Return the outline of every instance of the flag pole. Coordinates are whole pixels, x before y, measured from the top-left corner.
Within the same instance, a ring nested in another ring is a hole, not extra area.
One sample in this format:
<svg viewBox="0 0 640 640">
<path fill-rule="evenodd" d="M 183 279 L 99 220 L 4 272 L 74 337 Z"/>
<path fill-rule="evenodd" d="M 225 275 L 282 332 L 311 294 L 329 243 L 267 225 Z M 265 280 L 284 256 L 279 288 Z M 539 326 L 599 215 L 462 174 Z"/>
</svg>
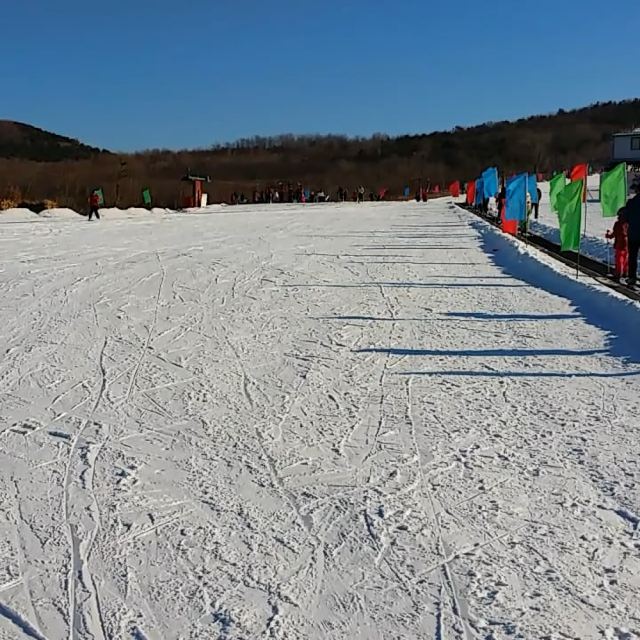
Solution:
<svg viewBox="0 0 640 640">
<path fill-rule="evenodd" d="M 581 254 L 581 247 L 582 239 L 586 237 L 586 227 L 587 205 L 587 196 L 586 198 L 587 190 L 587 179 L 586 175 L 584 181 L 585 183 L 584 188 L 585 200 L 584 204 L 585 226 L 585 230 L 584 234 L 582 238 L 579 237 L 578 255 L 576 271 L 576 279 L 579 279 L 579 275 Z M 588 168 L 587 171 L 588 174 Z"/>
<path fill-rule="evenodd" d="M 588 173 L 590 164 L 587 162 L 587 167 L 584 180 L 585 180 L 584 189 L 584 223 L 583 238 L 586 238 L 587 232 L 587 212 L 588 190 Z"/>
</svg>

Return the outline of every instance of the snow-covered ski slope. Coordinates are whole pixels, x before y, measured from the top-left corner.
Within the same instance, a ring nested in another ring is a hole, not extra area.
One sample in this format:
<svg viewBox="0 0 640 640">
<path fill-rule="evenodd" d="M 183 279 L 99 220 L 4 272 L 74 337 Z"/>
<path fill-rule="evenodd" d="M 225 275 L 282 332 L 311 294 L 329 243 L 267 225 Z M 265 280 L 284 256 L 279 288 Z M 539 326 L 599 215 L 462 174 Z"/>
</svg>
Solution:
<svg viewBox="0 0 640 640">
<path fill-rule="evenodd" d="M 640 632 L 640 314 L 638 307 L 542 261 L 469 214 L 442 200 L 428 203 L 234 208 L 211 214 L 151 215 L 89 223 L 82 219 L 0 222 L 0 639 L 373 639 L 636 638 Z"/>
</svg>

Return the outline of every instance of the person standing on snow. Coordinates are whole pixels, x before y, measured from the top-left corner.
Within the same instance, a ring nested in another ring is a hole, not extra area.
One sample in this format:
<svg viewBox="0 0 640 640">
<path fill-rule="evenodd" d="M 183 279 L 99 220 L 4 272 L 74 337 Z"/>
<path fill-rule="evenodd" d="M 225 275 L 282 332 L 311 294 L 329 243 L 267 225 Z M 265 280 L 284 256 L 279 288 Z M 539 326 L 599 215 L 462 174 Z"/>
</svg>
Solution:
<svg viewBox="0 0 640 640">
<path fill-rule="evenodd" d="M 618 218 L 613 227 L 613 231 L 609 230 L 606 233 L 606 239 L 614 239 L 615 263 L 614 280 L 619 281 L 621 277 L 626 277 L 628 272 L 628 224 L 622 220 L 624 209 L 621 209 L 618 214 Z"/>
<path fill-rule="evenodd" d="M 629 287 L 634 287 L 637 281 L 638 255 L 640 248 L 640 183 L 636 183 L 630 188 L 636 195 L 628 201 L 626 205 L 621 211 L 621 221 L 628 223 L 628 261 L 629 259 L 628 274 L 629 274 L 627 283 Z"/>
<path fill-rule="evenodd" d="M 97 191 L 93 191 L 90 196 L 89 201 L 89 206 L 90 204 L 88 219 L 90 221 L 92 220 L 92 216 L 95 215 L 96 219 L 100 220 L 99 208 L 100 204 L 100 197 Z"/>
<path fill-rule="evenodd" d="M 542 195 L 540 188 L 537 188 L 537 202 L 533 203 L 533 212 L 535 220 L 539 220 L 539 206 L 541 201 Z"/>
</svg>

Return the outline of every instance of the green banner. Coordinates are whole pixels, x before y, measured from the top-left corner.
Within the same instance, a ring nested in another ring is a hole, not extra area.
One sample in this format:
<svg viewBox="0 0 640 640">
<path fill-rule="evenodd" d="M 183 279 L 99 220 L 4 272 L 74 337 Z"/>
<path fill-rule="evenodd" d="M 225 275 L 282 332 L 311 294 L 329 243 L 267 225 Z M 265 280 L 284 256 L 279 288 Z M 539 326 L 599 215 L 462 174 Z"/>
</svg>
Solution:
<svg viewBox="0 0 640 640">
<path fill-rule="evenodd" d="M 618 165 L 610 171 L 602 174 L 600 185 L 600 197 L 602 209 L 604 217 L 615 217 L 620 209 L 625 206 L 627 199 L 627 171 L 626 162 Z"/>
<path fill-rule="evenodd" d="M 560 225 L 561 251 L 579 251 L 581 237 L 582 199 L 585 180 L 578 180 L 568 184 L 557 196 L 558 216 Z"/>
<path fill-rule="evenodd" d="M 558 212 L 558 208 L 557 203 L 558 194 L 565 188 L 566 184 L 566 178 L 564 173 L 560 173 L 552 178 L 550 182 L 550 203 L 553 211 Z"/>
<path fill-rule="evenodd" d="M 93 193 L 97 195 L 99 200 L 99 203 L 98 203 L 100 207 L 104 207 L 105 203 L 104 193 L 103 192 L 102 188 L 96 188 Z"/>
</svg>

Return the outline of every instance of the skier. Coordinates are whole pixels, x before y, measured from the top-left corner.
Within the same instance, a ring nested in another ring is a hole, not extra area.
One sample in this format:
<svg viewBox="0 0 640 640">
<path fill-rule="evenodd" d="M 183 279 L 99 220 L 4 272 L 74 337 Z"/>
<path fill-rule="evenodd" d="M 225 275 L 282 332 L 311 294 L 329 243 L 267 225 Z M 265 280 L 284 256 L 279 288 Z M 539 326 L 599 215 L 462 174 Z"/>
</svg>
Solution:
<svg viewBox="0 0 640 640">
<path fill-rule="evenodd" d="M 628 260 L 629 260 L 627 285 L 631 287 L 635 287 L 637 281 L 638 255 L 640 248 L 640 182 L 632 185 L 631 190 L 635 192 L 635 196 L 629 200 L 623 209 L 621 219 L 628 224 Z"/>
<path fill-rule="evenodd" d="M 614 239 L 615 262 L 614 279 L 617 283 L 621 277 L 626 277 L 628 272 L 629 257 L 628 248 L 628 225 L 623 219 L 624 209 L 621 209 L 618 214 L 618 218 L 613 227 L 613 230 L 607 230 L 606 235 L 606 239 Z"/>
<path fill-rule="evenodd" d="M 540 188 L 537 188 L 537 202 L 533 204 L 533 212 L 535 220 L 539 220 L 539 206 L 541 201 L 542 195 Z"/>
<path fill-rule="evenodd" d="M 99 208 L 100 204 L 100 197 L 97 191 L 93 190 L 89 198 L 89 211 L 88 220 L 91 221 L 94 214 L 96 219 L 100 220 Z"/>
</svg>

